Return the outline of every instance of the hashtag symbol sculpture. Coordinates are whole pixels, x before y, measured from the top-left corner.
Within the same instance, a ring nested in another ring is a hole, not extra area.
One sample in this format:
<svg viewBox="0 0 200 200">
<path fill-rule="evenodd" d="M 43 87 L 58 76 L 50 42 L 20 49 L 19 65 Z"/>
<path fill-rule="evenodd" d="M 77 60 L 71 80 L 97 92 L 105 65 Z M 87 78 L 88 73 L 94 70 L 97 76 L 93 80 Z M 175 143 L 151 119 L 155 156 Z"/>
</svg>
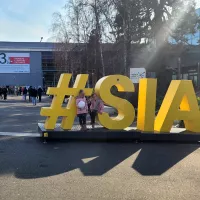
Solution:
<svg viewBox="0 0 200 200">
<path fill-rule="evenodd" d="M 48 88 L 47 94 L 50 95 L 54 95 L 54 97 L 50 108 L 42 108 L 40 114 L 42 116 L 46 116 L 47 118 L 45 122 L 45 129 L 48 130 L 52 130 L 55 128 L 57 121 L 58 117 L 63 117 L 62 119 L 61 128 L 65 130 L 69 130 L 72 128 L 76 115 L 76 108 L 75 99 L 78 95 L 80 90 L 84 90 L 86 96 L 90 96 L 92 93 L 92 89 L 88 88 L 85 88 L 88 79 L 88 75 L 86 74 L 81 74 L 77 76 L 74 84 L 73 88 L 69 88 L 69 84 L 72 76 L 72 74 L 62 74 L 56 88 Z M 66 95 L 70 95 L 70 97 L 68 103 L 66 107 L 62 107 L 64 99 Z"/>
</svg>

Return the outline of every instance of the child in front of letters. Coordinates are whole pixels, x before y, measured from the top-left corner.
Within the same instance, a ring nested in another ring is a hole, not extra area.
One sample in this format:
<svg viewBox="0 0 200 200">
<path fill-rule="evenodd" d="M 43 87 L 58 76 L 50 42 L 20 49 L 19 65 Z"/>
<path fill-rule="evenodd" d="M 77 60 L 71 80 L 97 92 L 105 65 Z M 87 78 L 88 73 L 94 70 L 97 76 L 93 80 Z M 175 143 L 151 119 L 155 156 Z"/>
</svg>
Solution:
<svg viewBox="0 0 200 200">
<path fill-rule="evenodd" d="M 86 123 L 86 117 L 88 112 L 88 108 L 87 101 L 85 97 L 85 94 L 83 90 L 81 90 L 79 91 L 79 95 L 76 99 L 77 115 L 79 119 L 79 123 L 81 127 L 81 130 L 87 130 Z"/>
<path fill-rule="evenodd" d="M 91 97 L 90 102 L 91 103 L 90 107 L 90 111 L 91 123 L 93 129 L 95 126 L 95 119 L 97 115 L 98 114 L 102 114 L 104 109 L 104 105 L 101 99 L 94 93 Z"/>
</svg>

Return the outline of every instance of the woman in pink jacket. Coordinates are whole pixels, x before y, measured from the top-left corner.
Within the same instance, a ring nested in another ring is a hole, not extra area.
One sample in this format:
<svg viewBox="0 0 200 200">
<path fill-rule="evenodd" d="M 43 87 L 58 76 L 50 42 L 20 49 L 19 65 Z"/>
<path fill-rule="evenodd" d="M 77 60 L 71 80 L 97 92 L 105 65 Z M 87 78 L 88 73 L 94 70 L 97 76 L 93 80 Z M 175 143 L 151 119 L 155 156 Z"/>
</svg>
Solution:
<svg viewBox="0 0 200 200">
<path fill-rule="evenodd" d="M 80 127 L 81 125 L 81 130 L 85 130 L 87 129 L 86 124 L 86 117 L 88 112 L 88 108 L 87 101 L 85 97 L 84 91 L 82 90 L 80 90 L 79 95 L 76 99 L 77 115 L 79 119 Z"/>
<path fill-rule="evenodd" d="M 91 97 L 90 102 L 91 103 L 90 110 L 91 121 L 92 127 L 93 129 L 95 126 L 95 119 L 98 113 L 101 114 L 103 113 L 104 105 L 101 99 L 94 93 Z"/>
</svg>

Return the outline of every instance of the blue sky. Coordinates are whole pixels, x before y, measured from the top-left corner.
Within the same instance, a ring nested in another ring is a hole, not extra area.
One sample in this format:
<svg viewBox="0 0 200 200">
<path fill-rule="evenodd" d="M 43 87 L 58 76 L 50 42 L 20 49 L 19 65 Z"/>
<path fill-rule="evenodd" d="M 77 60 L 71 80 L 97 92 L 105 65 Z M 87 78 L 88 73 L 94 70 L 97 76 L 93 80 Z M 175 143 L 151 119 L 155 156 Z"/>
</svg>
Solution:
<svg viewBox="0 0 200 200">
<path fill-rule="evenodd" d="M 51 32 L 50 34 L 49 30 L 51 26 L 53 12 L 61 10 L 67 0 L 1 0 L 0 7 L 0 41 L 39 41 L 41 36 L 44 36 L 44 41 L 48 41 L 51 37 Z"/>
<path fill-rule="evenodd" d="M 40 41 L 40 36 L 44 37 L 44 41 L 51 41 L 51 34 L 49 30 L 51 26 L 53 12 L 60 11 L 65 4 L 66 0 L 1 0 L 0 7 L 0 41 L 36 41 L 34 42 Z M 197 2 L 197 7 L 200 7 L 200 0 L 196 0 Z"/>
</svg>

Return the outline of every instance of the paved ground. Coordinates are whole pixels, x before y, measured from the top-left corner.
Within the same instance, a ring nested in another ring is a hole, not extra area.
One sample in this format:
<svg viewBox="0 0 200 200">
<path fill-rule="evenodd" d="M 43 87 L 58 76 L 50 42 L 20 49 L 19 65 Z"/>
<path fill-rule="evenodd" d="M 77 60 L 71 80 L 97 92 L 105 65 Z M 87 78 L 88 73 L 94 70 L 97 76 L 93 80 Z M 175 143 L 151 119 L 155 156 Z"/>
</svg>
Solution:
<svg viewBox="0 0 200 200">
<path fill-rule="evenodd" d="M 22 101 L 22 97 L 17 97 L 9 96 L 7 101 L 0 100 L 0 124 L 1 122 L 0 128 L 0 132 L 37 132 L 37 123 L 40 122 L 44 122 L 45 118 L 41 117 L 40 114 L 40 110 L 42 106 L 49 106 L 50 104 L 50 99 L 46 97 L 44 98 L 42 103 L 38 103 L 37 106 L 34 106 L 30 103 Z"/>
<path fill-rule="evenodd" d="M 20 132 L 31 133 L 35 133 L 38 131 L 37 128 L 37 124 L 40 123 L 44 123 L 44 122 L 46 118 L 41 116 L 40 117 L 40 113 L 41 107 L 50 107 L 51 101 L 52 100 L 48 97 L 43 97 L 42 102 L 43 103 L 37 103 L 36 107 L 27 101 L 26 103 L 23 101 L 21 96 L 19 97 L 13 96 L 9 96 L 7 101 L 0 100 L 0 124 L 1 122 L 0 128 L 0 132 Z M 78 124 L 78 120 L 76 117 L 75 122 L 75 124 Z M 62 121 L 59 117 L 58 122 Z M 81 128 L 78 125 L 77 128 Z M 88 117 L 88 122 L 89 120 L 89 115 Z"/>
<path fill-rule="evenodd" d="M 144 143 L 140 144 L 134 143 L 97 143 L 75 142 L 49 142 L 45 144 L 37 138 L 11 137 L 0 136 L 0 199 L 7 200 L 70 200 L 141 200 L 145 199 L 152 200 L 200 200 L 200 153 L 199 144 L 186 144 Z M 32 132 L 37 131 L 35 127 L 38 121 L 44 120 L 38 116 L 40 104 L 35 108 L 28 104 L 25 106 L 16 99 L 6 103 L 0 102 L 0 131 Z M 44 104 L 48 104 L 48 100 L 45 100 Z"/>
</svg>

